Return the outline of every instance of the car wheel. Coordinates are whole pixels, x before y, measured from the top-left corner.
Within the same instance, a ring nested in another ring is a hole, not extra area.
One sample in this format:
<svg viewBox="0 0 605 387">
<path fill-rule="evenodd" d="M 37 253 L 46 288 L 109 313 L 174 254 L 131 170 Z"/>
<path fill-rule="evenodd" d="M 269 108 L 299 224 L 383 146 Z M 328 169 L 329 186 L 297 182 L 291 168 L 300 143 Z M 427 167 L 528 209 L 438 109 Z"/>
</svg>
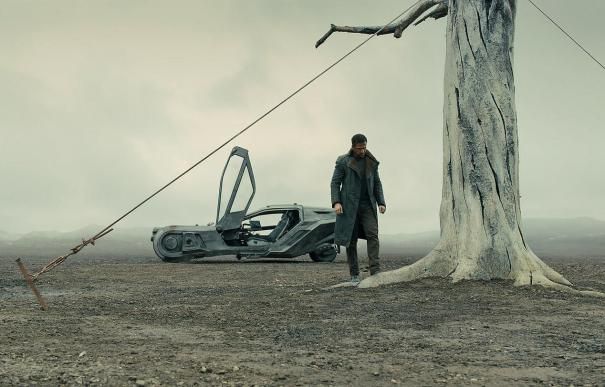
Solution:
<svg viewBox="0 0 605 387">
<path fill-rule="evenodd" d="M 337 251 L 334 245 L 322 245 L 316 250 L 309 253 L 310 258 L 315 262 L 333 262 L 337 255 Z"/>
</svg>

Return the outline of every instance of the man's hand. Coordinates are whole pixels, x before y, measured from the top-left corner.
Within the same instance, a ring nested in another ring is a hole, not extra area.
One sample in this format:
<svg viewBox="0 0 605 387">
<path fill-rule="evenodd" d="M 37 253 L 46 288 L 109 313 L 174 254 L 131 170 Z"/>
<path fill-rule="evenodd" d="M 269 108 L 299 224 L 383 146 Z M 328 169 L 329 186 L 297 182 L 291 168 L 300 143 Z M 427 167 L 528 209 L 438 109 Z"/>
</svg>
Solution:
<svg viewBox="0 0 605 387">
<path fill-rule="evenodd" d="M 339 215 L 343 213 L 343 208 L 341 204 L 342 203 L 336 203 L 334 206 L 335 211 L 337 215 Z"/>
<path fill-rule="evenodd" d="M 386 210 L 386 206 L 382 205 L 379 205 L 378 208 L 380 213 L 383 214 L 384 214 Z"/>
</svg>

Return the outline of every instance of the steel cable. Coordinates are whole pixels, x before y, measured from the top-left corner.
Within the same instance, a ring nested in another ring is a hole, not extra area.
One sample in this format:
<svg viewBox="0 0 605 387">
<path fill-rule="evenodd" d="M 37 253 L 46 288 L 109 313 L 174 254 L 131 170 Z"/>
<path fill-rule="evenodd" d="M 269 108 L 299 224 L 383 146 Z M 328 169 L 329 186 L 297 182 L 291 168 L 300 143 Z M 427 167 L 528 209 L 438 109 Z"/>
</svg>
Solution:
<svg viewBox="0 0 605 387">
<path fill-rule="evenodd" d="M 602 68 L 605 70 L 605 66 L 598 60 L 586 49 L 575 39 L 567 32 L 555 21 L 531 0 L 528 0 L 531 4 L 562 32 L 573 42 L 582 50 L 594 61 Z"/>
</svg>

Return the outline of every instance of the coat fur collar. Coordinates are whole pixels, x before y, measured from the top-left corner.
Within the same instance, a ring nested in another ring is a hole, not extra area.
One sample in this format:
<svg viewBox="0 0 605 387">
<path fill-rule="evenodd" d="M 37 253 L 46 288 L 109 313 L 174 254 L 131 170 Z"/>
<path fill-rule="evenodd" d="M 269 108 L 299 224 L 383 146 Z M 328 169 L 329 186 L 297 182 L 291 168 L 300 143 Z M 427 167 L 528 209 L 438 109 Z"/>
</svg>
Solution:
<svg viewBox="0 0 605 387">
<path fill-rule="evenodd" d="M 366 177 L 370 176 L 376 168 L 378 166 L 379 162 L 373 155 L 369 150 L 366 150 L 366 174 L 365 172 Z M 351 149 L 348 153 L 349 159 L 347 163 L 347 166 L 355 171 L 360 176 L 362 175 L 362 171 L 357 168 L 356 160 Z"/>
</svg>

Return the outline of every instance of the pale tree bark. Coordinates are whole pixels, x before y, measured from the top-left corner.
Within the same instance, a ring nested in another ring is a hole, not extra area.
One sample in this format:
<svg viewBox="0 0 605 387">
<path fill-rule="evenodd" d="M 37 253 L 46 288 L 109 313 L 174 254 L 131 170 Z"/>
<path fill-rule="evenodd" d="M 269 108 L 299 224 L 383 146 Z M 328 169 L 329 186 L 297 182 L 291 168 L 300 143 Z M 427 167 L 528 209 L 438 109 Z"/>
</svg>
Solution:
<svg viewBox="0 0 605 387">
<path fill-rule="evenodd" d="M 389 31 L 397 37 L 413 22 L 420 23 L 428 17 L 439 18 L 447 15 L 443 144 L 443 186 L 440 212 L 441 236 L 438 245 L 425 257 L 411 265 L 364 279 L 358 287 L 370 287 L 428 277 L 449 277 L 454 281 L 471 280 L 510 279 L 517 285 L 539 285 L 573 291 L 572 284 L 538 258 L 528 246 L 522 231 L 519 186 L 519 167 L 517 122 L 514 97 L 513 46 L 516 0 L 420 0 L 399 23 L 388 26 L 379 33 Z M 316 45 L 323 43 L 332 32 L 376 33 L 381 27 L 340 27 L 332 25 L 331 29 Z M 601 293 L 583 291 L 597 295 Z"/>
</svg>

